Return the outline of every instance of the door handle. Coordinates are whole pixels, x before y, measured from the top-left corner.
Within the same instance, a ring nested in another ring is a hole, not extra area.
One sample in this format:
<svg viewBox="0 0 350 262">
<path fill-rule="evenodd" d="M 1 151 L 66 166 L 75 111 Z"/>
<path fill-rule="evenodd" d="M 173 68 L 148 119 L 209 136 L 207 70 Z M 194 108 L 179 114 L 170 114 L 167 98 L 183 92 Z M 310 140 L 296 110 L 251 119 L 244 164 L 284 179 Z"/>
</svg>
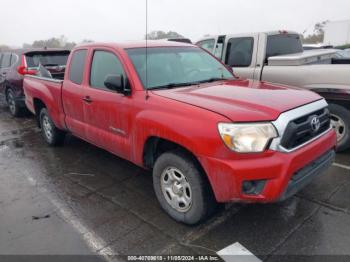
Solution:
<svg viewBox="0 0 350 262">
<path fill-rule="evenodd" d="M 82 98 L 83 101 L 90 104 L 91 103 L 93 102 L 89 96 L 85 96 L 87 97 Z"/>
</svg>

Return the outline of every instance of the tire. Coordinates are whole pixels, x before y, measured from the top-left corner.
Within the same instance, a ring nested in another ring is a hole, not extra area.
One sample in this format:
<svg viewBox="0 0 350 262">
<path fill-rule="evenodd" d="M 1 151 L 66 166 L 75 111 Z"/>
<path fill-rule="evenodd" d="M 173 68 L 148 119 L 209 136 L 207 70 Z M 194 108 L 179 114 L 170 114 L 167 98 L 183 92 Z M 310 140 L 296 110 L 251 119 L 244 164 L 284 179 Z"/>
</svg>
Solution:
<svg viewBox="0 0 350 262">
<path fill-rule="evenodd" d="M 179 222 L 189 225 L 195 225 L 209 217 L 216 209 L 218 205 L 213 194 L 208 181 L 203 175 L 201 170 L 190 155 L 180 150 L 163 153 L 156 161 L 153 171 L 153 183 L 155 192 L 158 200 L 162 208 L 170 217 Z M 177 201 L 180 194 L 187 203 Z M 170 173 L 173 173 L 178 179 L 172 179 Z M 182 184 L 176 180 L 181 180 L 182 176 Z M 175 200 L 171 205 L 171 199 Z M 170 184 L 169 188 L 164 188 Z M 176 186 L 181 187 L 176 189 Z"/>
<path fill-rule="evenodd" d="M 8 89 L 6 93 L 6 99 L 9 109 L 10 112 L 12 116 L 17 117 L 18 117 L 22 116 L 23 112 L 23 108 L 21 108 L 18 104 L 15 99 L 15 95 L 12 89 Z"/>
<path fill-rule="evenodd" d="M 45 140 L 48 144 L 50 146 L 58 146 L 63 144 L 64 143 L 65 133 L 64 131 L 58 129 L 54 124 L 46 108 L 43 108 L 40 112 L 40 121 L 41 131 L 43 136 Z"/>
<path fill-rule="evenodd" d="M 345 108 L 339 105 L 335 104 L 329 104 L 329 107 L 331 115 L 331 119 L 332 125 L 335 130 L 337 134 L 337 152 L 341 152 L 346 150 L 350 148 L 350 131 L 349 133 L 350 125 L 350 111 Z"/>
</svg>

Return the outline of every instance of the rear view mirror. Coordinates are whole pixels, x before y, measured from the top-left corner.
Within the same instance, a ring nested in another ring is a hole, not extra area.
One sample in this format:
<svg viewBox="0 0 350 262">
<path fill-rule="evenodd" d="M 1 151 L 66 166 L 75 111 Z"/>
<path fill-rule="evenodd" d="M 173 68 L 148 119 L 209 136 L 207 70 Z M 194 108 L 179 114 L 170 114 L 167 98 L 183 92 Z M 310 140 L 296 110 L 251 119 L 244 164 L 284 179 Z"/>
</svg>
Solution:
<svg viewBox="0 0 350 262">
<path fill-rule="evenodd" d="M 105 80 L 104 83 L 105 87 L 118 93 L 123 93 L 121 94 L 128 95 L 130 92 L 130 90 L 125 88 L 126 85 L 125 84 L 124 76 L 122 75 L 107 75 Z"/>
</svg>

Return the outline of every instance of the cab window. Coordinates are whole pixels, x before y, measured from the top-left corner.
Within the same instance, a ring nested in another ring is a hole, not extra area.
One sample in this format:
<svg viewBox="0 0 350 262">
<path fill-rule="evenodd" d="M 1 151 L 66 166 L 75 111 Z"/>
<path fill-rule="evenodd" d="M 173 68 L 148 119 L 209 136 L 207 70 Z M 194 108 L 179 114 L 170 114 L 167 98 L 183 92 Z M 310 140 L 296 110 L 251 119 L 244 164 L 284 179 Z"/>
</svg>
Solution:
<svg viewBox="0 0 350 262">
<path fill-rule="evenodd" d="M 232 38 L 228 41 L 227 48 L 226 58 L 225 63 L 230 66 L 233 67 L 248 67 L 251 65 L 252 59 L 254 40 L 253 38 L 249 37 L 245 37 L 241 38 Z"/>
<path fill-rule="evenodd" d="M 80 85 L 82 84 L 84 71 L 85 63 L 87 52 L 87 50 L 85 49 L 83 50 L 78 50 L 74 52 L 70 65 L 69 78 L 73 83 Z"/>
<path fill-rule="evenodd" d="M 95 88 L 109 90 L 104 84 L 105 79 L 109 75 L 123 75 L 125 78 L 125 74 L 121 63 L 117 56 L 110 52 L 106 51 L 95 51 L 93 57 L 91 68 L 90 79 L 90 86 Z"/>
</svg>

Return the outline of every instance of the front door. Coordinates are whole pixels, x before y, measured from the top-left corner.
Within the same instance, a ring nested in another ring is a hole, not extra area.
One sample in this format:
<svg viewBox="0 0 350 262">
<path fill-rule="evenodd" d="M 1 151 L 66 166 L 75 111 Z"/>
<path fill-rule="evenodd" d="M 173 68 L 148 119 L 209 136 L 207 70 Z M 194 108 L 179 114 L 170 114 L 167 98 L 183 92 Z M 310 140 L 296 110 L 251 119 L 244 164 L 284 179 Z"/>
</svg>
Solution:
<svg viewBox="0 0 350 262">
<path fill-rule="evenodd" d="M 126 80 L 126 75 L 120 60 L 112 50 L 102 50 L 100 49 L 93 52 L 91 62 L 89 85 L 84 91 L 85 96 L 89 101 L 84 102 L 84 116 L 87 127 L 87 139 L 96 145 L 124 158 L 128 158 L 130 148 L 129 145 L 129 133 L 130 119 L 129 114 L 131 113 L 130 106 L 130 102 L 131 98 L 115 92 L 107 88 L 103 83 L 108 75 L 122 75 Z"/>
<path fill-rule="evenodd" d="M 256 62 L 256 58 L 257 42 L 258 37 L 254 35 L 250 36 L 227 36 L 225 51 L 225 56 L 223 57 L 224 63 L 233 68 L 233 72 L 238 76 L 242 78 L 254 79 L 254 75 L 255 67 L 257 66 Z"/>
</svg>

